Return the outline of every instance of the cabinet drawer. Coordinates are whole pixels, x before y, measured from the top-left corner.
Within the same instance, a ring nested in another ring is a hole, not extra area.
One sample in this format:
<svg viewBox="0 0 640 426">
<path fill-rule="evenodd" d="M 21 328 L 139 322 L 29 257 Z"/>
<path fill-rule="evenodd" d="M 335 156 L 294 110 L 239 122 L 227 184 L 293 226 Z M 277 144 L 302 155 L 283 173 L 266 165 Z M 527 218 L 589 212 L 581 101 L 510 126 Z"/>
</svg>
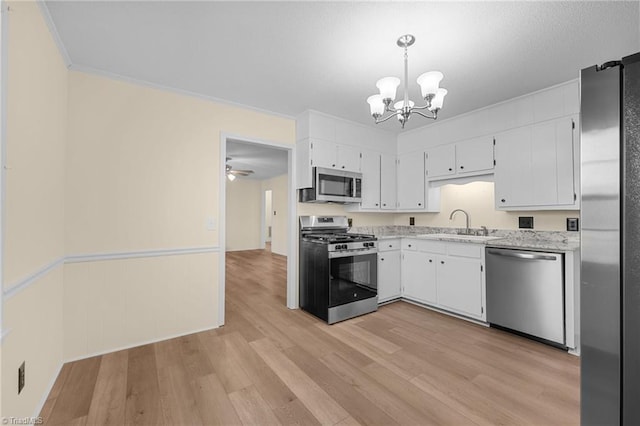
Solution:
<svg viewBox="0 0 640 426">
<path fill-rule="evenodd" d="M 418 244 L 419 240 L 403 238 L 401 244 L 401 246 L 402 250 L 417 251 L 418 249 Z"/>
<path fill-rule="evenodd" d="M 378 240 L 378 251 L 382 252 L 385 251 L 400 250 L 401 246 L 400 241 L 400 239 L 381 239 L 383 240 Z"/>
<path fill-rule="evenodd" d="M 449 243 L 447 249 L 448 254 L 452 256 L 468 257 L 473 258 L 481 258 L 482 252 L 485 245 L 477 244 L 450 243 Z"/>
<path fill-rule="evenodd" d="M 417 245 L 418 243 L 418 250 L 422 252 L 426 252 L 440 254 L 446 254 L 447 250 L 447 243 L 439 241 L 427 240 L 418 240 Z"/>
</svg>

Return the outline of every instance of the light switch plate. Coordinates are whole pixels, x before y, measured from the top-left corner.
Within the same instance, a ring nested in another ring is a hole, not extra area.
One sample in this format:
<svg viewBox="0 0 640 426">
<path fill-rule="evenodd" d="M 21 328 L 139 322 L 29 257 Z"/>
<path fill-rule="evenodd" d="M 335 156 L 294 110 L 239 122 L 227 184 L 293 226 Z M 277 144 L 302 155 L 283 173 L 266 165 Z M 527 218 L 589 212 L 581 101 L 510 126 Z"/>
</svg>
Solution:
<svg viewBox="0 0 640 426">
<path fill-rule="evenodd" d="M 216 229 L 215 218 L 211 216 L 208 216 L 206 220 L 206 229 L 210 231 L 212 231 Z"/>
</svg>

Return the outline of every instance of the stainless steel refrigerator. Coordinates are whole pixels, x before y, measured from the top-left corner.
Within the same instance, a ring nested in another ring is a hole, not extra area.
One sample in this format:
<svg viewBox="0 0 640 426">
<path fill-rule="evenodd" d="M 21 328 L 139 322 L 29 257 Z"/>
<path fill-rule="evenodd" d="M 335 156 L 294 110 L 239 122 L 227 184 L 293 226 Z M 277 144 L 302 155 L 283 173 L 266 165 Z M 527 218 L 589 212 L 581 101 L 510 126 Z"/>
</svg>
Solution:
<svg viewBox="0 0 640 426">
<path fill-rule="evenodd" d="M 581 423 L 604 425 L 640 425 L 640 53 L 621 59 L 581 70 L 581 282 L 580 288 L 581 330 Z"/>
</svg>

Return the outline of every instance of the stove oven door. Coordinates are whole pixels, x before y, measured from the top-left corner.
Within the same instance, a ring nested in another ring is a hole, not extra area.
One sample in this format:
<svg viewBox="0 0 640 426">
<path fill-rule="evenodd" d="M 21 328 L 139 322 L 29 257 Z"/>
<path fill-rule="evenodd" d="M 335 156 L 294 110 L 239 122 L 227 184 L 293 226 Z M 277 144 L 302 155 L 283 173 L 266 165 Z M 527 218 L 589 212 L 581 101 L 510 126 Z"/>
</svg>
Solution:
<svg viewBox="0 0 640 426">
<path fill-rule="evenodd" d="M 377 298 L 377 253 L 369 251 L 367 254 L 360 254 L 352 252 L 331 253 L 330 258 L 329 307 L 333 307 L 350 303 L 365 299 Z"/>
</svg>

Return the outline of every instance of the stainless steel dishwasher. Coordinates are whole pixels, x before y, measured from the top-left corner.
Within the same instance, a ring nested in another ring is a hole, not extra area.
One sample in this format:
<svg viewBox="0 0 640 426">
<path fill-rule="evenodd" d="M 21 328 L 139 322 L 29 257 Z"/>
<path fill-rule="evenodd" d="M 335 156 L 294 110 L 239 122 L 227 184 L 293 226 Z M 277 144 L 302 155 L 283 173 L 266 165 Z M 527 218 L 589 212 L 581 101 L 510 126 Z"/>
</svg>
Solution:
<svg viewBox="0 0 640 426">
<path fill-rule="evenodd" d="M 561 346 L 565 346 L 564 255 L 559 253 L 551 253 L 510 249 L 486 248 L 486 277 L 487 321 L 492 324 L 526 334 Z"/>
</svg>

